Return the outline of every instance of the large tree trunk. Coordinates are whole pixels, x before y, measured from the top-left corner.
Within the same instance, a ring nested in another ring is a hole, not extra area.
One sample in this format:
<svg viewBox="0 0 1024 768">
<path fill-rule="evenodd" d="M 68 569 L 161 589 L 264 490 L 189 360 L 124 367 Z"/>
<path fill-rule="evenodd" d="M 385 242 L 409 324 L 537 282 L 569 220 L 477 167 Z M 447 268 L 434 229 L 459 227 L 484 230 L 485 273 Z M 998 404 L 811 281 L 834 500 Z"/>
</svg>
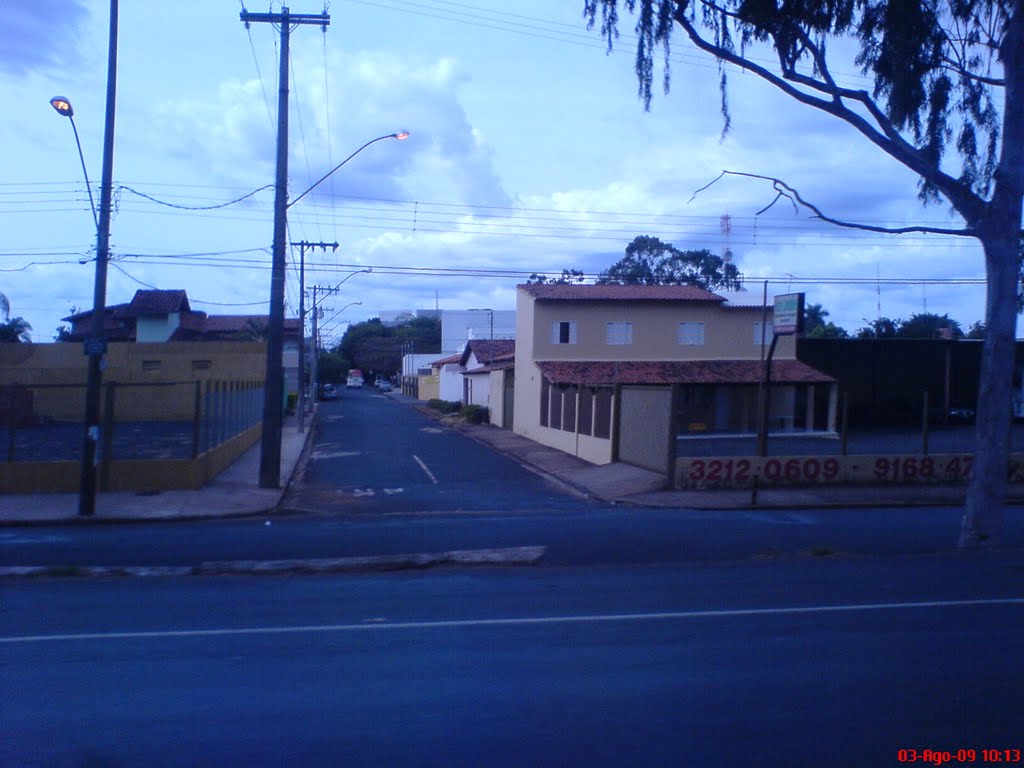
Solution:
<svg viewBox="0 0 1024 768">
<path fill-rule="evenodd" d="M 999 163 L 995 173 L 993 194 L 982 215 L 974 219 L 965 216 L 976 229 L 985 251 L 987 278 L 986 326 L 977 409 L 975 462 L 969 488 L 960 539 L 961 548 L 989 545 L 1000 532 L 1007 476 L 1011 417 L 1011 391 L 1015 357 L 1014 341 L 1017 315 L 1016 290 L 1020 275 L 1022 201 L 1024 197 L 1024 0 L 1015 0 L 999 52 L 1005 75 L 1005 98 Z"/>
<path fill-rule="evenodd" d="M 1012 371 L 1014 367 L 1016 318 L 1016 290 L 1018 275 L 1018 242 L 1017 227 L 1010 228 L 1004 225 L 1002 229 L 1009 230 L 1009 236 L 983 238 L 987 268 L 986 332 L 983 347 L 976 419 L 976 449 L 972 476 L 969 485 L 959 544 L 962 549 L 991 545 L 1000 531 L 1005 494 L 1010 443 Z"/>
</svg>

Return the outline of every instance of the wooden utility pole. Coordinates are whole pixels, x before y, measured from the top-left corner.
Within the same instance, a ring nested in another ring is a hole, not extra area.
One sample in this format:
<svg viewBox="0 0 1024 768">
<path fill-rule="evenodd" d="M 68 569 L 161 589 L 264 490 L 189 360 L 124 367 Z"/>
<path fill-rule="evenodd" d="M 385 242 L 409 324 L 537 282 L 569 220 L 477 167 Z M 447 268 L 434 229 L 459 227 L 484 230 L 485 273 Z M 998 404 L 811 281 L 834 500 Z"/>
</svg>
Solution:
<svg viewBox="0 0 1024 768">
<path fill-rule="evenodd" d="M 289 47 L 290 33 L 293 26 L 317 24 L 325 30 L 330 21 L 329 14 L 291 14 L 286 6 L 278 13 L 251 13 L 243 9 L 239 17 L 247 26 L 252 22 L 277 24 L 281 37 L 278 91 L 278 125 L 271 286 L 259 478 L 259 486 L 265 488 L 277 488 L 280 484 L 281 446 L 284 399 L 283 344 L 286 259 L 288 136 L 288 107 Z"/>
<path fill-rule="evenodd" d="M 300 340 L 298 360 L 298 413 L 297 428 L 299 432 L 303 432 L 305 428 L 306 387 L 305 378 L 305 308 L 304 299 L 305 295 L 304 278 L 304 255 L 307 249 L 319 248 L 325 251 L 330 248 L 335 252 L 339 246 L 338 242 L 328 243 L 321 242 L 311 243 L 303 240 L 299 242 L 291 242 L 292 247 L 300 247 L 300 290 L 299 294 Z M 316 353 L 314 332 L 313 349 L 314 358 Z M 315 393 L 311 401 L 316 402 Z M 314 316 L 314 330 L 315 328 L 315 314 Z"/>
</svg>

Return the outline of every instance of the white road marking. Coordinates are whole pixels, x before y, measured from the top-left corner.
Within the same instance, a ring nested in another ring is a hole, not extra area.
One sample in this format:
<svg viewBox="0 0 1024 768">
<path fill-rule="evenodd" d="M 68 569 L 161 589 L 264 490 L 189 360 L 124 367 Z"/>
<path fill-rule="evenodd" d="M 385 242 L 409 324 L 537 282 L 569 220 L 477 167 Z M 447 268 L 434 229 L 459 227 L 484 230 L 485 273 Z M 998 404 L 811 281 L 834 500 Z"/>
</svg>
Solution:
<svg viewBox="0 0 1024 768">
<path fill-rule="evenodd" d="M 361 452 L 357 451 L 333 451 L 315 450 L 311 453 L 310 458 L 319 460 L 324 459 L 347 458 L 361 455 Z"/>
<path fill-rule="evenodd" d="M 386 495 L 393 495 L 400 494 L 404 492 L 404 488 L 384 488 L 382 492 Z"/>
<path fill-rule="evenodd" d="M 415 455 L 411 456 L 419 465 L 426 474 L 433 484 L 437 485 L 438 481 L 431 471 L 419 457 Z"/>
<path fill-rule="evenodd" d="M 714 618 L 730 618 L 860 612 L 892 610 L 937 609 L 947 608 L 1024 606 L 1024 598 L 995 598 L 988 599 L 830 605 L 741 609 L 730 609 L 594 615 L 576 615 L 404 622 L 378 621 L 372 618 L 372 623 L 196 629 L 192 630 L 164 630 L 129 632 L 107 632 L 12 636 L 0 637 L 0 644 L 19 644 L 92 640 L 118 640 L 260 635 L 309 634 L 368 631 L 407 630 L 575 624 L 617 623 Z"/>
<path fill-rule="evenodd" d="M 431 434 L 440 434 L 444 432 L 442 429 L 434 427 L 423 427 L 420 431 Z"/>
<path fill-rule="evenodd" d="M 71 541 L 70 537 L 62 535 L 52 534 L 10 533 L 2 533 L 0 536 L 0 544 L 20 545 L 31 544 L 47 544 L 62 543 Z"/>
</svg>

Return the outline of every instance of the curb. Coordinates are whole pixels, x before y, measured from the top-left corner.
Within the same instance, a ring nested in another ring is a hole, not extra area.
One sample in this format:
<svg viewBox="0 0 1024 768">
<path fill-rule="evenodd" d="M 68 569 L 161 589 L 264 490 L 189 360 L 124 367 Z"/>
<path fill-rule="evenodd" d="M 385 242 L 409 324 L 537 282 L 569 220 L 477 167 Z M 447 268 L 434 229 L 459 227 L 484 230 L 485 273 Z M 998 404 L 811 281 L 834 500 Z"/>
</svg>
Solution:
<svg viewBox="0 0 1024 768">
<path fill-rule="evenodd" d="M 209 561 L 194 565 L 172 566 L 84 566 L 64 565 L 0 567 L 0 578 L 145 577 L 215 576 L 228 575 L 272 575 L 383 572 L 405 570 L 419 570 L 447 566 L 517 566 L 537 564 L 546 553 L 546 546 L 522 546 L 506 548 L 470 550 L 454 550 L 446 552 L 354 557 L 274 560 Z"/>
</svg>

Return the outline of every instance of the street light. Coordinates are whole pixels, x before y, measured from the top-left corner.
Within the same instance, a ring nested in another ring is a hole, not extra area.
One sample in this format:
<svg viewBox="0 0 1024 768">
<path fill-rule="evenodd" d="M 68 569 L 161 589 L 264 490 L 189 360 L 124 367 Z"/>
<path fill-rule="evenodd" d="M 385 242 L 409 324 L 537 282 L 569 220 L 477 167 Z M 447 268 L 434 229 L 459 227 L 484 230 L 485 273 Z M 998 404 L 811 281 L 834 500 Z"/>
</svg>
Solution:
<svg viewBox="0 0 1024 768">
<path fill-rule="evenodd" d="M 105 328 L 106 290 L 112 199 L 112 177 L 116 95 L 118 0 L 110 0 L 107 80 L 100 205 L 98 217 L 94 206 L 93 210 L 97 233 L 97 248 L 91 336 L 84 342 L 84 351 L 88 358 L 83 445 L 80 469 L 79 502 L 78 515 L 87 517 L 95 514 L 96 490 L 96 457 L 99 440 L 100 394 L 103 360 L 106 350 Z M 49 102 L 58 113 L 71 119 L 84 172 L 85 165 L 73 118 L 73 108 L 65 97 L 55 97 Z"/>
<path fill-rule="evenodd" d="M 281 449 L 284 388 L 283 349 L 284 305 L 285 291 L 287 210 L 317 186 L 372 144 L 387 139 L 405 140 L 410 134 L 404 130 L 378 137 L 365 143 L 293 200 L 287 202 L 287 133 L 286 122 L 287 106 L 287 88 L 282 84 L 279 94 L 279 122 L 276 171 L 270 305 L 268 323 L 267 348 L 259 477 L 259 485 L 263 488 L 278 488 L 280 483 Z M 280 84 L 288 83 L 286 49 L 282 47 Z"/>
<path fill-rule="evenodd" d="M 306 195 L 366 148 L 377 142 L 388 139 L 395 139 L 399 141 L 404 141 L 410 136 L 409 132 L 405 130 L 401 130 L 394 133 L 378 137 L 367 142 L 356 150 L 293 200 L 285 207 L 289 208 L 294 205 Z"/>
<path fill-rule="evenodd" d="M 74 114 L 73 108 L 70 102 L 66 97 L 60 96 L 56 96 L 50 99 L 51 106 L 61 115 L 69 118 L 72 126 L 77 147 L 85 180 L 95 225 L 98 229 L 99 223 L 90 183 L 76 125 L 73 118 Z"/>
</svg>

